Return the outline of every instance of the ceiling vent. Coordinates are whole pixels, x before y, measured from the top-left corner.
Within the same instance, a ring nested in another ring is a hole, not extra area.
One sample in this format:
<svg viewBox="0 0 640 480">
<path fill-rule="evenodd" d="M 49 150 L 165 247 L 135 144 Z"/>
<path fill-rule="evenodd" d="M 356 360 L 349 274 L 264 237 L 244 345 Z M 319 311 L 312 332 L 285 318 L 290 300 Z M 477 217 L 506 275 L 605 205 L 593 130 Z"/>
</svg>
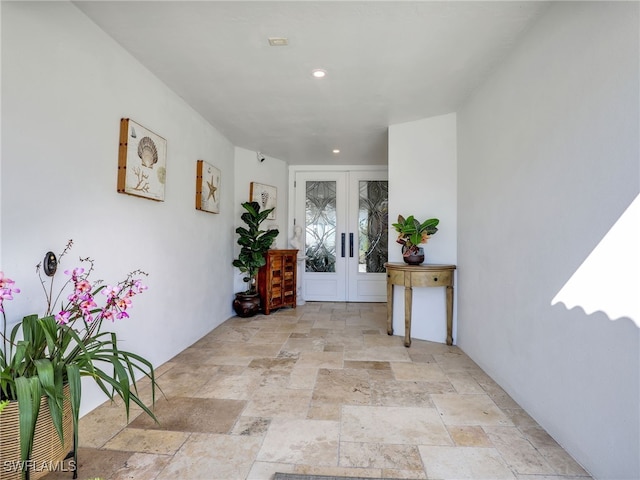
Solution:
<svg viewBox="0 0 640 480">
<path fill-rule="evenodd" d="M 282 37 L 269 37 L 268 40 L 270 46 L 287 46 L 288 44 L 288 38 Z"/>
</svg>

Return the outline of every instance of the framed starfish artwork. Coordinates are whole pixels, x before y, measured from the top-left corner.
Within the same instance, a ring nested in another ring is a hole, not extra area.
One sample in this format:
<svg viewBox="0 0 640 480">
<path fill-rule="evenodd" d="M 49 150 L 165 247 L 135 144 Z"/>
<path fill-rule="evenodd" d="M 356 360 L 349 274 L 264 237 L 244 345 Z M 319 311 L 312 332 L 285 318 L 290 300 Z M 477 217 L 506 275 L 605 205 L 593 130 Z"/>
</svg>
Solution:
<svg viewBox="0 0 640 480">
<path fill-rule="evenodd" d="M 197 160 L 195 209 L 217 214 L 220 212 L 220 170 L 212 165 L 202 160 Z"/>
</svg>

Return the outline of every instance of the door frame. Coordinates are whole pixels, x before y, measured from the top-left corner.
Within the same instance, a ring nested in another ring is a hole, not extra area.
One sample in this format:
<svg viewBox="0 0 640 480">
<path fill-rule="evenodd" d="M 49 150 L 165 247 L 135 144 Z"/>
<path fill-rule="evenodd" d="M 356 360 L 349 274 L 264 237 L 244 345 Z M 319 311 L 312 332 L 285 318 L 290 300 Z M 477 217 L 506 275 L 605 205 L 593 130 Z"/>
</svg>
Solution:
<svg viewBox="0 0 640 480">
<path fill-rule="evenodd" d="M 295 197 L 295 182 L 297 173 L 305 173 L 346 172 L 383 172 L 388 175 L 388 166 L 384 165 L 293 165 L 289 167 L 288 192 L 288 220 L 287 220 L 291 234 L 287 237 L 293 236 L 294 222 L 296 212 Z M 304 271 L 299 271 L 298 278 L 302 290 L 300 294 L 303 300 L 306 300 L 303 283 Z M 298 262 L 298 269 L 304 268 L 303 262 Z"/>
</svg>

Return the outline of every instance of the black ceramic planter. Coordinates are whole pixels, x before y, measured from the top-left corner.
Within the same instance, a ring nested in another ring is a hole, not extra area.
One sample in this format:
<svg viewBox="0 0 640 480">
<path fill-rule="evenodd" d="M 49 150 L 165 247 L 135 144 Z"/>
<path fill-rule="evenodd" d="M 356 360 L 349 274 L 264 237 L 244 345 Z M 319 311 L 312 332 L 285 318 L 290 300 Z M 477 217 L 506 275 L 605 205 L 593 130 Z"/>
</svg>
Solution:
<svg viewBox="0 0 640 480">
<path fill-rule="evenodd" d="M 407 255 L 403 254 L 403 258 L 404 262 L 410 265 L 419 265 L 423 263 L 425 258 L 424 253 L 423 247 L 419 247 L 418 249 L 418 253 L 416 254 L 411 254 Z"/>
<path fill-rule="evenodd" d="M 234 310 L 238 316 L 244 318 L 253 316 L 260 311 L 260 298 L 258 293 L 253 294 L 249 294 L 243 292 L 239 293 L 236 293 L 236 297 L 233 302 L 233 306 Z"/>
</svg>

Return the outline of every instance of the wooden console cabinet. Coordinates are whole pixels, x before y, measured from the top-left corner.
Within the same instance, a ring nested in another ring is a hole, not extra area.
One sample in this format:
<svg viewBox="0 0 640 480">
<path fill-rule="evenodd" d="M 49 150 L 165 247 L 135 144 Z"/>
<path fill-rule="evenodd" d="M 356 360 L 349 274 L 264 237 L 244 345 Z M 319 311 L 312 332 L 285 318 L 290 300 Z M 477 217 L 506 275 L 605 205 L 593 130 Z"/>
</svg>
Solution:
<svg viewBox="0 0 640 480">
<path fill-rule="evenodd" d="M 271 249 L 265 254 L 266 264 L 260 268 L 258 275 L 258 289 L 261 300 L 264 315 L 269 315 L 272 310 L 285 306 L 296 307 L 296 291 L 297 281 L 296 277 L 297 257 L 298 250 L 292 249 Z"/>
</svg>

